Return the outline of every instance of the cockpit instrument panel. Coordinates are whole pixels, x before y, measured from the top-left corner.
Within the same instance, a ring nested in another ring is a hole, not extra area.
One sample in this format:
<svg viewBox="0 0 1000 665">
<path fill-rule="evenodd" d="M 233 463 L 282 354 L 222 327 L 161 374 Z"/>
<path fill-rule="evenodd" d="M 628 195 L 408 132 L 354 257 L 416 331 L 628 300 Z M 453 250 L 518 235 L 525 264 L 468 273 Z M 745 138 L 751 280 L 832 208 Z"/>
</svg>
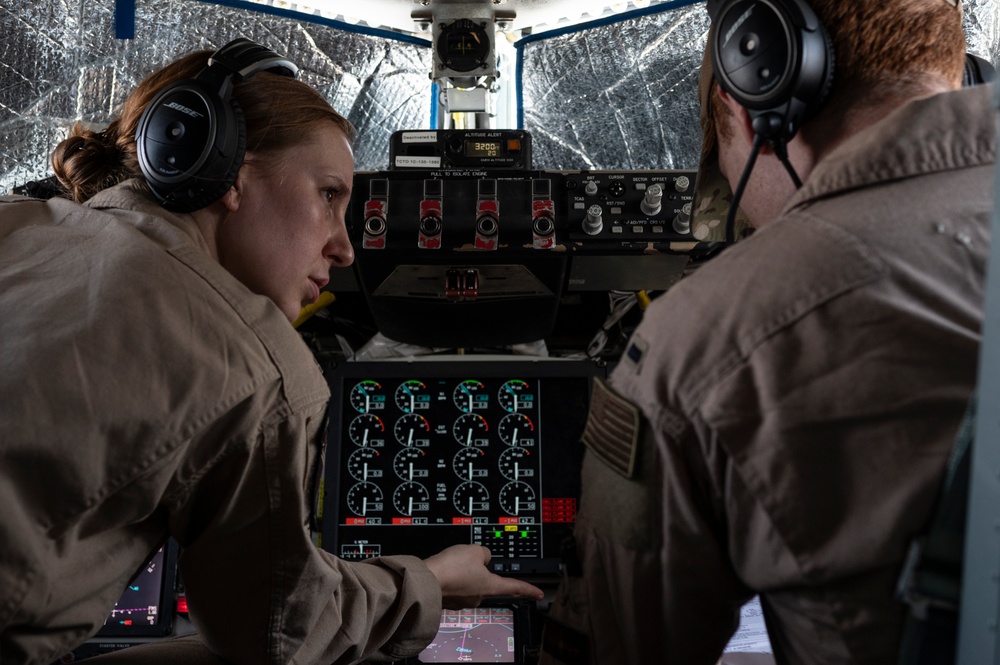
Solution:
<svg viewBox="0 0 1000 665">
<path fill-rule="evenodd" d="M 579 493 L 579 473 L 583 447 L 579 441 L 585 421 L 592 377 L 604 374 L 604 369 L 590 361 L 562 360 L 522 360 L 505 357 L 495 360 L 469 359 L 394 361 L 345 363 L 327 373 L 332 392 L 330 433 L 326 462 L 322 547 L 347 560 L 358 560 L 380 555 L 407 554 L 426 557 L 456 543 L 474 543 L 489 546 L 494 556 L 491 565 L 495 572 L 547 576 L 558 573 L 560 545 L 572 530 Z"/>
</svg>

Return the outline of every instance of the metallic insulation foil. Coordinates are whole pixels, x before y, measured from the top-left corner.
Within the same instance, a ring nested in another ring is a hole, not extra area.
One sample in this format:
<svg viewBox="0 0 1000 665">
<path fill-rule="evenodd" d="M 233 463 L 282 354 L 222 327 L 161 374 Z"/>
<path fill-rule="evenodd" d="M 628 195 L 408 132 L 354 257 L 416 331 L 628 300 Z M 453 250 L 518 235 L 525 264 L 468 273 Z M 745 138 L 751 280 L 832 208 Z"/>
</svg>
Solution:
<svg viewBox="0 0 1000 665">
<path fill-rule="evenodd" d="M 991 62 L 1000 70 L 1000 3 L 995 0 L 963 0 L 963 21 L 968 51 Z"/>
<path fill-rule="evenodd" d="M 522 44 L 522 95 L 524 127 L 532 135 L 534 168 L 552 169 L 691 169 L 697 167 L 700 148 L 697 87 L 709 20 L 703 3 L 537 41 Z"/>
<path fill-rule="evenodd" d="M 285 53 L 301 66 L 301 76 L 325 94 L 359 129 L 355 163 L 360 170 L 387 168 L 389 138 L 393 130 L 429 127 L 431 104 L 430 49 L 400 41 L 357 34 L 310 22 L 307 15 L 300 21 L 193 0 L 137 0 L 134 40 L 115 39 L 115 0 L 49 0 L 41 4 L 0 0 L 0 193 L 50 174 L 49 154 L 75 121 L 106 124 L 134 85 L 155 68 L 191 50 L 216 47 L 237 36 L 247 36 Z M 533 134 L 535 168 L 584 169 L 611 168 L 695 168 L 699 147 L 696 84 L 709 20 L 702 3 L 523 45 L 524 126 Z M 965 26 L 970 51 L 1000 65 L 1000 4 L 994 0 L 964 0 Z"/>
<path fill-rule="evenodd" d="M 532 135 L 534 167 L 545 169 L 695 169 L 699 162 L 700 132 L 698 118 L 697 81 L 710 23 L 703 3 L 596 28 L 586 28 L 561 36 L 522 43 L 523 126 Z M 995 0 L 964 0 L 963 17 L 969 51 L 987 59 L 1000 69 L 1000 3 Z"/>
<path fill-rule="evenodd" d="M 323 25 L 191 0 L 137 1 L 134 39 L 115 39 L 115 0 L 58 0 L 41 3 L 0 0 L 0 165 L 0 193 L 8 193 L 13 187 L 52 175 L 48 156 L 76 120 L 102 126 L 108 122 L 137 83 L 156 68 L 192 50 L 216 48 L 236 37 L 245 35 L 286 55 L 301 68 L 299 76 L 322 92 L 359 130 L 354 152 L 358 169 L 379 169 L 388 166 L 389 137 L 395 130 L 428 127 L 431 109 L 430 48 L 391 39 L 362 35 Z"/>
</svg>

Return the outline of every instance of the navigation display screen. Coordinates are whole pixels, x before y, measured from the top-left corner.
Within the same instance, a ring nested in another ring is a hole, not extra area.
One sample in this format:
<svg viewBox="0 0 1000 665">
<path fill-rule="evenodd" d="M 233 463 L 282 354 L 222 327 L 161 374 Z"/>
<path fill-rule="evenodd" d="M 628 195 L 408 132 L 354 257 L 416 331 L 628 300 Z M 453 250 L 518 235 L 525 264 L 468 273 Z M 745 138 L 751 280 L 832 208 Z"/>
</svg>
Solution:
<svg viewBox="0 0 1000 665">
<path fill-rule="evenodd" d="M 174 605 L 174 589 L 177 561 L 177 545 L 172 541 L 168 541 L 126 587 L 101 629 L 97 632 L 98 637 L 141 636 L 156 636 L 169 634 L 172 630 L 176 611 Z"/>
<path fill-rule="evenodd" d="M 592 377 L 604 371 L 589 361 L 525 361 L 506 358 L 498 360 L 427 360 L 344 364 L 328 374 L 333 394 L 326 468 L 322 547 L 345 559 L 354 560 L 389 554 L 409 554 L 426 557 L 456 543 L 487 545 L 494 554 L 490 566 L 495 572 L 522 575 L 552 575 L 558 573 L 560 544 L 571 532 L 575 519 L 583 446 L 579 441 L 586 418 Z"/>
<path fill-rule="evenodd" d="M 436 638 L 418 656 L 419 663 L 515 663 L 518 650 L 514 609 L 501 607 L 482 607 L 456 611 L 444 610 Z"/>
</svg>

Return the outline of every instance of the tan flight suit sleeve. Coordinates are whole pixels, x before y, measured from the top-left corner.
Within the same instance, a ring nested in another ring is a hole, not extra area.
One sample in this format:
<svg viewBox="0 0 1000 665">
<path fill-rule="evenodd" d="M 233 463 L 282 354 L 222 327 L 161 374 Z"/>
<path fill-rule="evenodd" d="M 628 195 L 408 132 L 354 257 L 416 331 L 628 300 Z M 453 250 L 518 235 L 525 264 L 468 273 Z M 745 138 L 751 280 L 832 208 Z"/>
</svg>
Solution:
<svg viewBox="0 0 1000 665">
<path fill-rule="evenodd" d="M 189 496 L 178 495 L 181 507 L 172 517 L 171 530 L 184 548 L 180 563 L 193 622 L 211 650 L 238 663 L 345 663 L 368 659 L 396 659 L 416 654 L 434 637 L 440 618 L 441 594 L 433 574 L 415 557 L 388 557 L 361 563 L 347 563 L 313 546 L 308 529 L 311 469 L 320 457 L 316 441 L 323 412 L 316 408 L 310 416 L 293 416 L 266 423 L 251 440 L 230 445 L 202 474 L 194 463 L 188 485 L 196 488 Z"/>
<path fill-rule="evenodd" d="M 542 665 L 567 664 L 574 662 L 637 664 L 654 663 L 714 664 L 739 622 L 739 609 L 754 594 L 738 580 L 729 561 L 723 506 L 724 487 L 729 465 L 706 431 L 698 432 L 695 424 L 661 408 L 651 413 L 623 397 L 614 389 L 597 384 L 584 439 L 589 440 L 582 471 L 582 497 L 574 536 L 581 576 L 565 575 L 550 614 L 558 639 L 551 639 L 547 625 Z M 616 414 L 594 412 L 601 391 L 608 391 L 633 418 L 635 423 L 594 435 L 595 423 L 610 423 Z M 611 380 L 632 392 L 638 388 L 636 376 L 620 373 Z M 576 631 L 588 647 L 583 651 L 562 649 Z M 613 430 L 617 440 L 601 442 L 610 437 Z"/>
</svg>

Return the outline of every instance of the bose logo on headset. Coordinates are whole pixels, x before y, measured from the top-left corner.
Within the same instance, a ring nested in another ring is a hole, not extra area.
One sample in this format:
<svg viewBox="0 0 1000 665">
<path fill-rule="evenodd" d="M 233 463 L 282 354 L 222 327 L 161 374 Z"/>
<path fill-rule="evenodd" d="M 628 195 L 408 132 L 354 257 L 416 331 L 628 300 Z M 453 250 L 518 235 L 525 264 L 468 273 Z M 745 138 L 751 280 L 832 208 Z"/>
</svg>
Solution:
<svg viewBox="0 0 1000 665">
<path fill-rule="evenodd" d="M 170 102 L 170 103 L 163 105 L 167 108 L 171 108 L 175 109 L 192 117 L 203 117 L 203 114 L 197 112 L 182 105 L 175 102 Z"/>
<path fill-rule="evenodd" d="M 708 11 L 715 27 L 710 37 L 710 55 L 716 80 L 727 93 L 748 110 L 755 132 L 772 143 L 784 144 L 794 136 L 803 122 L 816 114 L 828 96 L 833 80 L 834 60 L 832 43 L 816 14 L 805 0 L 717 0 L 709 3 Z"/>
<path fill-rule="evenodd" d="M 207 66 L 192 79 L 180 80 L 166 86 L 148 104 L 139 121 L 135 137 L 140 168 L 152 194 L 168 209 L 179 212 L 190 212 L 204 207 L 221 198 L 232 185 L 243 161 L 246 145 L 246 129 L 242 111 L 232 94 L 234 85 L 264 71 L 295 77 L 298 68 L 284 57 L 257 43 L 241 38 L 227 43 L 209 57 Z"/>
<path fill-rule="evenodd" d="M 751 15 L 755 7 L 751 6 L 736 22 L 727 32 L 724 42 L 722 45 L 723 49 L 728 44 L 734 34 Z"/>
</svg>

